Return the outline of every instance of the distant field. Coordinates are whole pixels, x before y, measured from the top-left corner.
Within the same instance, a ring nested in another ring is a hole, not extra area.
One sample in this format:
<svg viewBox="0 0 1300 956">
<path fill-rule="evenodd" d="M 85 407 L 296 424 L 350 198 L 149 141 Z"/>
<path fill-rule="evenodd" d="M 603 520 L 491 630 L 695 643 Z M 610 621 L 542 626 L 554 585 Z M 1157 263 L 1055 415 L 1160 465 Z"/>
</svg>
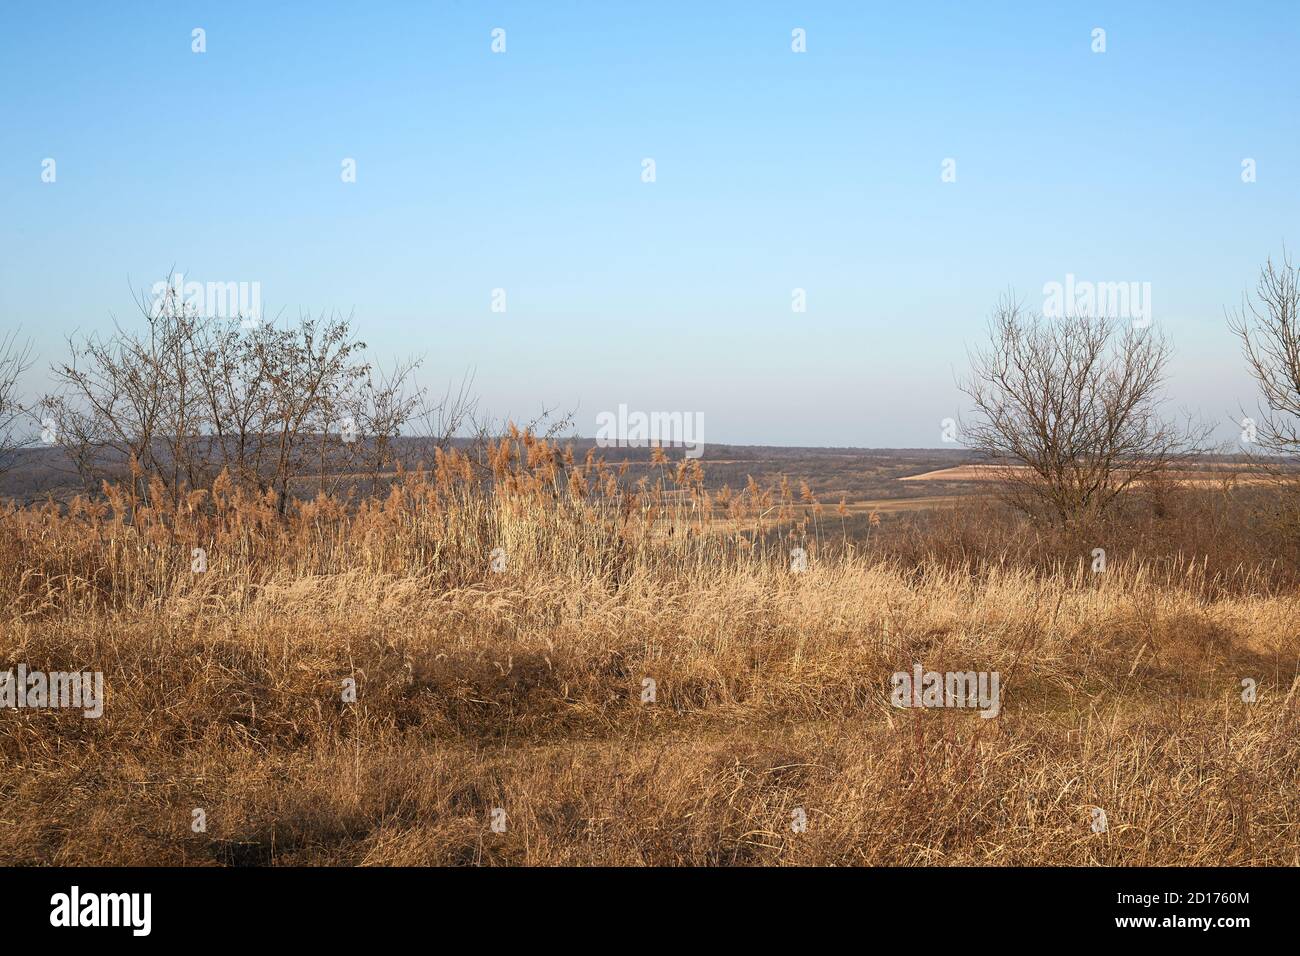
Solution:
<svg viewBox="0 0 1300 956">
<path fill-rule="evenodd" d="M 799 490 L 801 482 L 825 509 L 833 511 L 843 499 L 849 514 L 909 512 L 953 504 L 957 498 L 989 494 L 999 468 L 972 462 L 972 453 L 959 449 L 875 449 L 708 445 L 700 462 L 704 472 L 704 487 L 713 493 L 744 488 L 751 478 L 761 487 L 769 488 L 786 478 Z M 50 496 L 65 500 L 83 489 L 56 449 L 30 449 L 11 473 L 0 477 L 0 496 L 27 503 Z M 1208 461 L 1196 469 L 1177 474 L 1180 485 L 1214 487 L 1231 477 L 1237 484 L 1258 484 L 1266 479 L 1237 461 Z M 624 481 L 630 485 L 644 478 L 657 481 L 664 469 L 651 463 L 649 449 L 595 449 L 596 455 L 615 467 L 628 463 Z M 368 494 L 369 475 L 351 472 L 329 475 L 330 491 L 344 494 L 350 487 L 360 494 Z M 316 496 L 319 478 L 305 475 L 293 482 L 294 493 L 307 498 Z M 595 445 L 591 439 L 567 439 L 579 463 Z M 394 480 L 395 471 L 380 475 L 381 485 Z M 680 451 L 672 451 L 673 461 L 680 460 Z"/>
<path fill-rule="evenodd" d="M 978 482 L 997 481 L 1007 471 L 1006 467 L 974 464 L 964 464 L 900 478 L 901 481 L 947 481 Z M 1013 466 L 1014 471 L 1024 471 L 1025 469 Z"/>
<path fill-rule="evenodd" d="M 885 498 L 869 500 L 853 503 L 846 507 L 850 514 L 875 511 L 882 513 L 919 510 L 935 507 L 950 507 L 959 504 L 962 496 L 954 494 L 911 498 Z"/>
<path fill-rule="evenodd" d="M 1170 474 L 1170 480 L 1182 485 L 1193 486 L 1207 486 L 1218 485 L 1230 480 L 1240 484 L 1258 484 L 1271 480 L 1261 472 L 1238 463 L 1222 463 L 1214 462 L 1192 469 L 1177 470 Z M 972 482 L 983 483 L 1000 481 L 1008 472 L 1027 474 L 1029 470 L 1024 466 L 1003 466 L 967 463 L 912 475 L 902 476 L 897 480 L 907 482 Z"/>
<path fill-rule="evenodd" d="M 949 469 L 970 462 L 970 453 L 957 449 L 896 449 L 796 448 L 769 446 L 715 445 L 707 445 L 700 462 L 704 469 L 705 487 L 712 491 L 743 488 L 751 477 L 765 488 L 785 476 L 794 482 L 805 481 L 813 494 L 824 504 L 835 504 L 843 497 L 848 503 L 946 495 L 948 490 L 900 483 L 899 478 Z M 83 489 L 62 453 L 49 447 L 25 450 L 14 470 L 0 477 L 0 497 L 12 497 L 21 501 L 37 500 L 50 495 L 64 500 Z M 595 449 L 595 454 L 615 467 L 628 461 L 627 480 L 658 476 L 660 468 L 650 464 L 650 449 Z M 343 492 L 353 483 L 364 493 L 367 475 L 351 473 L 330 475 Z M 580 463 L 595 446 L 591 439 L 562 440 L 561 445 L 572 445 L 575 458 Z M 296 482 L 296 493 L 314 498 L 318 481 L 314 476 L 304 476 Z M 398 450 L 411 467 L 420 459 L 398 443 Z M 682 452 L 673 450 L 670 457 L 679 461 Z M 392 479 L 391 471 L 380 480 Z"/>
</svg>

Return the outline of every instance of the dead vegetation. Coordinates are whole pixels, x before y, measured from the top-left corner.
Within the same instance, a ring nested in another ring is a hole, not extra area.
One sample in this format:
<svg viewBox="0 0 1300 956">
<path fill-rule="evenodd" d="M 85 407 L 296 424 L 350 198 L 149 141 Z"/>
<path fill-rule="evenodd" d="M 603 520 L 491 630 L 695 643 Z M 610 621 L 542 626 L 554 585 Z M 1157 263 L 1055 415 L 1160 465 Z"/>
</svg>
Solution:
<svg viewBox="0 0 1300 956">
<path fill-rule="evenodd" d="M 99 721 L 61 710 L 0 712 L 0 861 L 10 864 L 1208 864 L 1300 864 L 1300 740 L 1295 679 L 1300 648 L 1300 595 L 1261 572 L 1245 570 L 1229 581 L 1202 561 L 1117 552 L 1105 574 L 1092 574 L 1085 555 L 1028 552 L 1018 561 L 955 548 L 937 529 L 911 528 L 932 550 L 913 554 L 878 526 L 864 543 L 842 537 L 837 513 L 791 485 L 709 493 L 695 463 L 660 460 L 646 480 L 620 483 L 617 469 L 520 432 L 487 447 L 481 462 L 455 451 L 401 477 L 383 499 L 350 502 L 326 495 L 281 509 L 273 495 L 224 478 L 179 500 L 144 480 L 106 488 L 104 500 L 9 510 L 0 517 L 0 656 L 30 668 L 103 670 L 109 696 Z M 891 708 L 888 676 L 921 662 L 927 668 L 1001 672 L 1002 714 Z M 950 508 L 941 521 L 975 523 L 985 518 Z M 791 547 L 806 548 L 808 570 L 792 572 Z M 1109 828 L 1093 832 L 1094 807 L 1105 810 Z M 1255 702 L 1243 701 L 1243 678 L 1257 682 Z M 207 571 L 193 571 L 193 549 L 204 549 Z M 206 831 L 192 830 L 195 809 L 205 812 Z"/>
</svg>

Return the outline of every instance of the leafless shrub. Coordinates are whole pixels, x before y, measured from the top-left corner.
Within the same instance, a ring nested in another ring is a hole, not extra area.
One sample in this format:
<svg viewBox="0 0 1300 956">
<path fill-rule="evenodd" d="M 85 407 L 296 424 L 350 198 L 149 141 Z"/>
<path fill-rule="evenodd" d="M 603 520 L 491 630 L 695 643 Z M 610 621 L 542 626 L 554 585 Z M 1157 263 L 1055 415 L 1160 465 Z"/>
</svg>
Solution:
<svg viewBox="0 0 1300 956">
<path fill-rule="evenodd" d="M 210 488 L 222 471 L 240 485 L 274 497 L 281 515 L 292 497 L 312 486 L 327 493 L 359 477 L 374 483 L 395 462 L 397 441 L 410 424 L 431 418 L 450 430 L 461 426 L 472 406 L 462 390 L 430 408 L 414 377 L 421 361 L 411 358 L 384 372 L 365 360 L 366 344 L 356 337 L 352 318 L 300 316 L 296 322 L 280 324 L 204 317 L 180 300 L 168 283 L 168 292 L 157 303 L 140 302 L 144 327 L 130 330 L 115 322 L 112 334 L 68 339 L 69 359 L 51 367 L 57 390 L 39 405 L 87 490 L 96 490 L 104 479 L 121 479 L 128 471 L 137 496 L 154 481 L 175 501 L 193 490 Z"/>
<path fill-rule="evenodd" d="M 26 416 L 26 410 L 18 399 L 19 378 L 31 367 L 31 346 L 29 342 L 19 342 L 18 330 L 0 335 L 0 476 L 13 466 L 16 452 L 30 443 L 30 437 L 16 430 L 19 424 Z"/>
</svg>

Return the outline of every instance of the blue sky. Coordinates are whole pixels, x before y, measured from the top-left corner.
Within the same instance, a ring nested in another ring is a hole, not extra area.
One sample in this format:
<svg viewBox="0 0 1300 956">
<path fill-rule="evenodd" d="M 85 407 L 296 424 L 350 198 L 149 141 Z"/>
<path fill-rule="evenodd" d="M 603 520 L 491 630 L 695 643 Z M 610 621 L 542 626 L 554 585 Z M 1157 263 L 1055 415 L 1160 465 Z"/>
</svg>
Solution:
<svg viewBox="0 0 1300 956">
<path fill-rule="evenodd" d="M 134 319 L 131 295 L 175 268 L 193 280 L 260 282 L 267 313 L 350 311 L 376 359 L 425 354 L 424 381 L 436 388 L 472 369 L 485 408 L 526 418 L 543 405 L 576 410 L 577 432 L 591 436 L 598 412 L 618 408 L 703 412 L 707 442 L 935 447 L 941 420 L 962 407 L 954 382 L 998 295 L 1009 287 L 1038 307 L 1045 281 L 1150 281 L 1154 321 L 1176 344 L 1169 391 L 1174 403 L 1220 421 L 1255 398 L 1224 320 L 1267 256 L 1300 244 L 1300 4 L 1098 3 L 546 3 L 140 3 L 7 3 L 0 12 L 0 327 L 22 326 L 45 364 L 61 355 L 63 335 Z M 191 53 L 192 28 L 206 29 L 207 53 Z M 791 312 L 791 289 L 806 289 L 807 313 Z M 806 29 L 807 54 L 790 51 L 793 28 Z M 508 312 L 490 311 L 492 289 L 506 289 Z M 1256 160 L 1257 182 L 1241 182 L 1242 159 Z M 356 159 L 357 182 L 341 182 L 341 162 Z M 43 159 L 56 159 L 57 182 L 41 182 Z M 956 182 L 940 182 L 943 159 L 956 159 Z M 506 54 L 490 51 L 495 27 L 506 30 Z M 1106 53 L 1092 53 L 1093 28 L 1106 29 Z M 645 157 L 656 160 L 656 182 L 641 182 Z"/>
</svg>

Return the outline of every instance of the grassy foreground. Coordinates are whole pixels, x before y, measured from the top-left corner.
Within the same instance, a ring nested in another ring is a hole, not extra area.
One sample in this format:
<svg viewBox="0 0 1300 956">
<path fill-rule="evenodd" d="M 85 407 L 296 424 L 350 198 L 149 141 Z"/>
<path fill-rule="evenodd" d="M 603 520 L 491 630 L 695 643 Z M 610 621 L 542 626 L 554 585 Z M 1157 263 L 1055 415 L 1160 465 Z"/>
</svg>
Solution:
<svg viewBox="0 0 1300 956">
<path fill-rule="evenodd" d="M 760 525 L 778 501 L 714 502 L 679 468 L 677 485 L 616 489 L 597 465 L 577 466 L 528 442 L 499 454 L 491 487 L 474 482 L 467 460 L 440 460 L 435 475 L 406 475 L 387 500 L 350 508 L 322 499 L 279 522 L 270 503 L 228 487 L 167 506 L 111 488 L 108 502 L 7 512 L 0 520 L 0 667 L 103 671 L 108 703 L 98 721 L 67 711 L 0 710 L 0 862 L 7 864 L 1300 864 L 1300 705 L 1294 680 L 1300 649 L 1300 594 L 1215 592 L 1190 568 L 1176 576 L 1117 561 L 1109 570 L 917 566 L 851 548 L 818 548 L 816 528 L 806 528 L 810 565 L 800 574 Z M 1002 714 L 988 721 L 972 711 L 892 708 L 888 678 L 919 663 L 931 669 L 1001 673 Z M 753 532 L 710 533 L 706 522 L 720 510 Z M 204 548 L 208 570 L 192 572 L 192 548 Z M 1256 702 L 1242 701 L 1242 679 L 1257 681 Z"/>
</svg>

